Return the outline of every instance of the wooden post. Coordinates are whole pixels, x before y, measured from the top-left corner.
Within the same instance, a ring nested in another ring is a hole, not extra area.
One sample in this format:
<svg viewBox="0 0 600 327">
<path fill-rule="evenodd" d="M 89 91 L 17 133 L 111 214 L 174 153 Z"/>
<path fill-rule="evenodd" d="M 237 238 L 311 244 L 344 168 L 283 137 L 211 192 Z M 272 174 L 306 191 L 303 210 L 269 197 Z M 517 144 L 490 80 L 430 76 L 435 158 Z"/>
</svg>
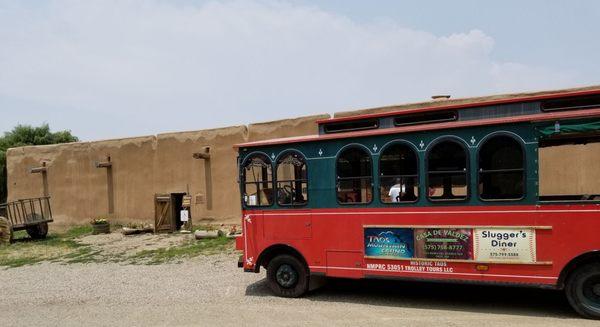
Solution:
<svg viewBox="0 0 600 327">
<path fill-rule="evenodd" d="M 41 167 L 37 167 L 33 168 L 30 169 L 30 173 L 34 174 L 39 172 L 42 176 L 43 188 L 43 193 L 44 197 L 48 197 L 49 195 L 49 191 L 47 175 L 47 170 L 46 163 L 44 160 Z"/>
<path fill-rule="evenodd" d="M 213 205 L 212 196 L 212 183 L 211 162 L 210 147 L 204 147 L 202 152 L 194 153 L 193 156 L 194 159 L 199 159 L 204 160 L 205 178 L 205 183 L 206 193 L 205 197 L 206 201 L 206 210 L 212 210 Z"/>
<path fill-rule="evenodd" d="M 107 160 L 103 162 L 96 162 L 96 168 L 106 168 L 107 176 L 107 194 L 108 214 L 111 215 L 114 213 L 114 196 L 113 175 L 112 164 L 110 155 L 107 155 Z"/>
<path fill-rule="evenodd" d="M 211 160 L 207 158 L 204 162 L 205 166 L 205 174 L 206 196 L 206 206 L 207 210 L 212 210 L 213 205 L 212 196 L 212 185 L 211 164 Z"/>
<path fill-rule="evenodd" d="M 108 205 L 108 211 L 109 215 L 115 214 L 114 213 L 114 197 L 113 176 L 113 172 L 112 167 L 107 167 L 107 185 Z"/>
</svg>

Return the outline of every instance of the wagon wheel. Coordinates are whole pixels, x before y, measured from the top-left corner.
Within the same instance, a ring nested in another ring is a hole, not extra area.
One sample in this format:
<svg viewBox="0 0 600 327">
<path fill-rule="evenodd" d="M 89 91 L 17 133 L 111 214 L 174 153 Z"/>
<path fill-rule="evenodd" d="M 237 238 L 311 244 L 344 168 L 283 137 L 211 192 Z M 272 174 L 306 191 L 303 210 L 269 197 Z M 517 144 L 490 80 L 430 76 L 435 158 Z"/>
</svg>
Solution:
<svg viewBox="0 0 600 327">
<path fill-rule="evenodd" d="M 4 217 L 0 217 L 0 244 L 10 244 L 12 241 L 13 233 L 11 221 Z"/>
<path fill-rule="evenodd" d="M 48 230 L 48 224 L 45 222 L 36 225 L 27 227 L 26 230 L 29 236 L 33 239 L 43 239 L 47 236 Z"/>
<path fill-rule="evenodd" d="M 36 225 L 28 226 L 26 230 L 29 236 L 33 239 L 42 239 L 46 237 L 48 232 L 48 225 L 45 221 L 44 223 L 40 223 Z M 32 214 L 27 215 L 26 219 L 28 222 L 32 222 L 44 219 L 42 217 L 42 216 L 36 213 L 32 213 Z"/>
</svg>

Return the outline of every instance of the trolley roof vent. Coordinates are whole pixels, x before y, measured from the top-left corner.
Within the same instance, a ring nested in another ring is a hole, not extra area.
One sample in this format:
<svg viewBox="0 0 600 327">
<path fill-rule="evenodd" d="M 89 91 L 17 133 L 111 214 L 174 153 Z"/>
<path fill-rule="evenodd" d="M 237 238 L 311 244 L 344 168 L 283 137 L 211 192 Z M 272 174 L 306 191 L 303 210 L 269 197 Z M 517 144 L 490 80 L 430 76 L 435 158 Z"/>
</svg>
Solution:
<svg viewBox="0 0 600 327">
<path fill-rule="evenodd" d="M 446 94 L 443 94 L 439 95 L 434 95 L 430 97 L 435 101 L 439 101 L 448 100 L 451 98 L 451 95 Z"/>
<path fill-rule="evenodd" d="M 591 96 L 570 97 L 547 100 L 542 102 L 541 107 L 543 111 L 549 111 L 572 110 L 583 109 L 596 108 L 600 107 L 600 95 L 589 95 Z"/>
<path fill-rule="evenodd" d="M 323 125 L 324 132 L 328 134 L 345 132 L 366 130 L 379 128 L 379 119 L 364 119 L 362 120 L 347 121 L 341 122 L 327 123 Z"/>
<path fill-rule="evenodd" d="M 453 121 L 457 120 L 458 116 L 456 111 L 437 111 L 435 112 L 425 112 L 421 113 L 411 114 L 402 115 L 394 117 L 394 126 L 404 126 L 437 123 Z"/>
</svg>

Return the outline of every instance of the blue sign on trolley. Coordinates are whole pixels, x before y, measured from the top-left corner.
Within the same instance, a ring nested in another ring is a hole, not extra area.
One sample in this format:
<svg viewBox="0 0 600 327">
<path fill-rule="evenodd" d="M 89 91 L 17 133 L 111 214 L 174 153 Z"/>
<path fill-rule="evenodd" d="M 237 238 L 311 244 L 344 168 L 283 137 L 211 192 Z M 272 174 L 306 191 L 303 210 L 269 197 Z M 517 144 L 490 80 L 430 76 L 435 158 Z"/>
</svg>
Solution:
<svg viewBox="0 0 600 327">
<path fill-rule="evenodd" d="M 414 236 L 413 229 L 409 228 L 376 228 L 366 227 L 364 230 L 364 236 L 365 256 L 370 257 L 374 257 L 400 259 L 412 258 L 414 254 Z"/>
</svg>

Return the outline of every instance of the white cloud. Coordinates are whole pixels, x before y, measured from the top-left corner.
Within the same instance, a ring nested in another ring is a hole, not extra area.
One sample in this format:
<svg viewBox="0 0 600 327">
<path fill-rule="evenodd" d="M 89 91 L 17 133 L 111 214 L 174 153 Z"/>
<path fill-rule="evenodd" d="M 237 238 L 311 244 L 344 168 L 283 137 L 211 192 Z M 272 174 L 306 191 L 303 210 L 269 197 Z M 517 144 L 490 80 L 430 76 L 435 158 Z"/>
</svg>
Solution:
<svg viewBox="0 0 600 327">
<path fill-rule="evenodd" d="M 54 1 L 35 6 L 0 0 L 0 104 L 6 113 L 0 129 L 8 129 L 17 122 L 47 121 L 55 128 L 69 128 L 85 139 L 102 138 L 221 126 L 425 99 L 435 93 L 448 93 L 459 96 L 571 86 L 577 77 L 574 73 L 493 61 L 494 40 L 482 31 L 474 30 L 442 36 L 402 27 L 395 23 L 358 23 L 345 17 L 314 8 L 290 5 L 283 2 L 246 1 L 210 2 L 199 5 L 184 5 L 154 0 L 99 1 Z"/>
</svg>

